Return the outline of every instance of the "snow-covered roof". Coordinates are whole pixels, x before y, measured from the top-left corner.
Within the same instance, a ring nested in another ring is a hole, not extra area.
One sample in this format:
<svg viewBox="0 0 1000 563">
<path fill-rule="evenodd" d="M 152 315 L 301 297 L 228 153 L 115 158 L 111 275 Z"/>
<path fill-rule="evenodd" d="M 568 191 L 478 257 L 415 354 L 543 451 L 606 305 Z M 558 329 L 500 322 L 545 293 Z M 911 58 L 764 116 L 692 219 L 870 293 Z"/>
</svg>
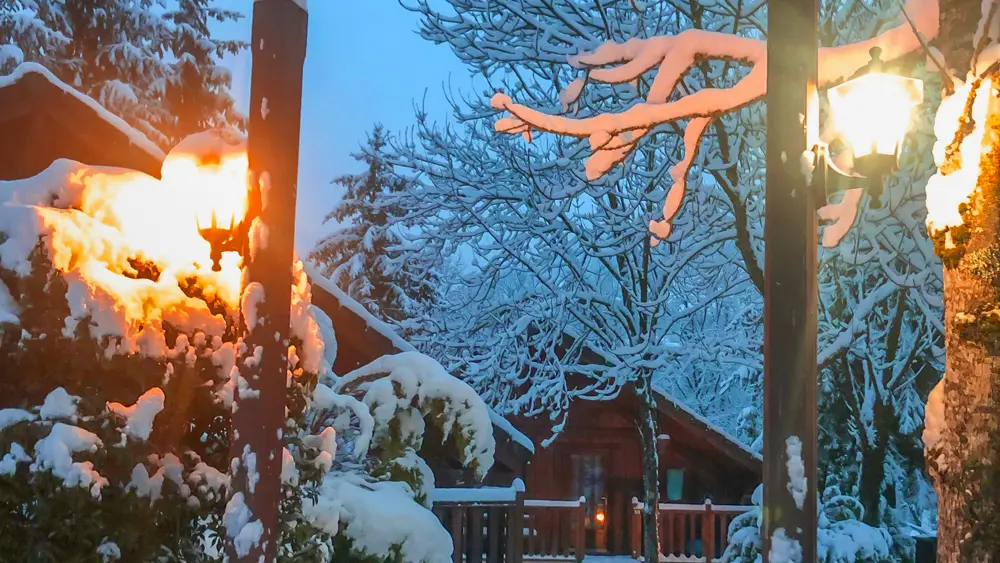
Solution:
<svg viewBox="0 0 1000 563">
<path fill-rule="evenodd" d="M 417 351 L 415 347 L 395 333 L 391 326 L 375 317 L 365 309 L 362 305 L 342 291 L 334 282 L 322 274 L 311 263 L 304 263 L 304 270 L 313 285 L 321 288 L 332 296 L 345 308 L 364 321 L 368 327 L 385 338 L 400 352 Z M 534 445 L 528 437 L 518 430 L 506 419 L 490 408 L 490 417 L 494 427 L 505 433 L 510 439 L 530 452 L 534 454 Z"/>
<path fill-rule="evenodd" d="M 89 107 L 102 119 L 125 135 L 133 145 L 147 153 L 152 157 L 160 161 L 164 160 L 165 156 L 164 152 L 144 135 L 126 122 L 103 107 L 94 99 L 82 93 L 60 80 L 41 64 L 26 62 L 19 65 L 10 75 L 0 76 L 0 88 L 11 86 L 31 75 L 38 75 L 67 94 Z"/>
<path fill-rule="evenodd" d="M 751 449 L 744 443 L 721 428 L 715 425 L 705 418 L 692 410 L 659 387 L 654 385 L 654 389 L 661 399 L 670 404 L 670 406 L 683 414 L 697 424 L 703 426 L 708 430 L 720 436 L 724 442 L 728 442 L 732 446 L 741 454 L 743 454 L 753 460 L 762 463 L 762 454 Z"/>
</svg>

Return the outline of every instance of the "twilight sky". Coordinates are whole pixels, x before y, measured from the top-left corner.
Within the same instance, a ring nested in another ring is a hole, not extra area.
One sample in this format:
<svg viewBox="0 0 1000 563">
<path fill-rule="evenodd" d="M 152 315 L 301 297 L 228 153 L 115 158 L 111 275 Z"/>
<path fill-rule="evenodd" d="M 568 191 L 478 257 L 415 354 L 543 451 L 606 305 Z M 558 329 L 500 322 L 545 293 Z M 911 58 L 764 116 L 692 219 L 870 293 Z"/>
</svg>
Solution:
<svg viewBox="0 0 1000 563">
<path fill-rule="evenodd" d="M 358 149 L 375 122 L 381 122 L 391 131 L 399 131 L 413 123 L 413 102 L 421 100 L 426 90 L 426 104 L 432 119 L 448 118 L 443 86 L 449 79 L 453 89 L 465 89 L 472 83 L 465 70 L 447 46 L 430 44 L 416 34 L 418 17 L 400 6 L 397 0 L 309 0 L 310 20 L 304 83 L 296 247 L 301 255 L 311 250 L 316 239 L 331 228 L 320 224 L 340 196 L 330 181 L 341 174 L 360 172 L 364 168 L 349 156 Z M 218 37 L 249 39 L 252 0 L 220 0 L 219 5 L 246 13 L 248 17 L 236 24 L 219 25 L 215 31 Z M 245 113 L 249 96 L 250 54 L 226 60 L 233 73 L 233 93 Z"/>
</svg>

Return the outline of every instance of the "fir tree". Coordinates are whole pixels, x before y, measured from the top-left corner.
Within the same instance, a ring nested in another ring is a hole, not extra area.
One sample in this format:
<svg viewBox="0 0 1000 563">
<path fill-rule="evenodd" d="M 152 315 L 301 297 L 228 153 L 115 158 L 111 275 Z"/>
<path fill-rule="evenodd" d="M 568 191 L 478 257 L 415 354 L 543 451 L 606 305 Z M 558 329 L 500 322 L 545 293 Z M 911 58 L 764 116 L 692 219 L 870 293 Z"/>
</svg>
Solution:
<svg viewBox="0 0 1000 563">
<path fill-rule="evenodd" d="M 385 153 L 389 138 L 381 124 L 376 123 L 363 151 L 351 156 L 366 165 L 367 170 L 361 174 L 341 176 L 332 182 L 345 190 L 343 198 L 323 222 L 334 220 L 343 226 L 320 240 L 311 257 L 345 292 L 361 303 L 371 312 L 387 320 L 402 321 L 417 307 L 428 304 L 434 297 L 431 269 L 424 263 L 418 262 L 415 253 L 406 252 L 405 237 L 399 232 L 403 211 L 397 206 L 384 203 L 387 196 L 404 193 L 409 185 L 406 179 L 394 173 Z"/>
<path fill-rule="evenodd" d="M 161 131 L 171 139 L 179 140 L 195 132 L 222 126 L 242 126 L 244 118 L 236 113 L 233 100 L 228 91 L 231 84 L 231 76 L 228 70 L 217 63 L 225 54 L 237 54 L 246 45 L 239 41 L 214 39 L 210 35 L 208 24 L 213 20 L 220 22 L 240 20 L 243 16 L 238 12 L 221 9 L 213 6 L 215 0 L 180 0 L 177 8 L 164 14 L 165 19 L 173 24 L 170 48 L 178 60 L 171 66 L 172 73 L 165 85 L 164 100 L 171 118 L 161 126 Z"/>
</svg>

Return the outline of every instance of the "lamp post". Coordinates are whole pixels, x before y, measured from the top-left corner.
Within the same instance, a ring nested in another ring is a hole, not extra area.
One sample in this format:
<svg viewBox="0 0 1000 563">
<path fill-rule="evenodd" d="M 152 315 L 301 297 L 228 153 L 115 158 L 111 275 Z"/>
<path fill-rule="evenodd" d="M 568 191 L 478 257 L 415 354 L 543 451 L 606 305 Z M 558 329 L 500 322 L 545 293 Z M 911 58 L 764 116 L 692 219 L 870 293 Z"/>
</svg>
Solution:
<svg viewBox="0 0 1000 563">
<path fill-rule="evenodd" d="M 237 225 L 235 218 L 229 218 L 229 228 L 219 227 L 219 217 L 209 217 L 207 227 L 199 220 L 199 233 L 212 244 L 213 269 L 217 269 L 223 251 L 240 249 L 244 263 L 243 273 L 240 357 L 233 394 L 229 502 L 226 515 L 239 515 L 227 523 L 225 547 L 227 560 L 242 563 L 268 563 L 275 562 L 279 532 L 280 477 L 283 449 L 283 429 L 286 417 L 286 378 L 290 323 L 291 292 L 303 68 L 305 56 L 308 17 L 304 0 L 257 0 L 253 3 L 251 99 L 248 142 L 249 188 L 245 219 Z"/>
<path fill-rule="evenodd" d="M 816 6 L 814 1 L 779 0 L 770 7 L 768 53 L 767 198 L 765 230 L 765 323 L 763 562 L 784 559 L 798 551 L 802 563 L 815 563 L 817 555 L 817 393 L 816 338 L 817 228 L 815 211 L 830 191 L 828 171 L 863 182 L 873 208 L 881 207 L 884 177 L 897 169 L 901 151 L 914 109 L 922 100 L 922 82 L 888 72 L 877 46 L 870 51 L 871 60 L 848 80 L 826 92 L 836 128 L 852 156 L 853 172 L 846 172 L 831 162 L 828 147 L 818 141 L 818 127 L 810 123 L 818 123 Z M 809 147 L 815 156 L 811 185 L 795 156 Z"/>
<path fill-rule="evenodd" d="M 807 183 L 800 157 L 815 144 L 807 125 L 818 121 L 817 108 L 819 0 L 771 0 L 768 7 L 767 84 L 764 328 L 764 416 L 762 561 L 794 561 L 815 563 L 817 539 L 817 365 L 817 226 L 815 193 Z M 804 469 L 805 495 L 797 499 L 790 484 L 790 453 Z"/>
</svg>

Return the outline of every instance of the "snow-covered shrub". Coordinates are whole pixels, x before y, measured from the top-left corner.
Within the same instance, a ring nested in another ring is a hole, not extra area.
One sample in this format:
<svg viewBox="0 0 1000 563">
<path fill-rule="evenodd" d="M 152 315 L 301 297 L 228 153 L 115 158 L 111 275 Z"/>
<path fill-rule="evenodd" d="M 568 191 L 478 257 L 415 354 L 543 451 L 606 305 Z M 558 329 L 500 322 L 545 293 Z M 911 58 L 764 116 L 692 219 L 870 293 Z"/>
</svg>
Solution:
<svg viewBox="0 0 1000 563">
<path fill-rule="evenodd" d="M 222 272 L 210 272 L 194 237 L 180 226 L 169 232 L 158 231 L 157 217 L 128 215 L 146 212 L 136 201 L 160 206 L 149 214 L 171 215 L 170 199 L 155 180 L 132 172 L 90 168 L 63 160 L 33 179 L 0 184 L 0 431 L 0 553 L 16 561 L 35 557 L 71 562 L 91 553 L 94 560 L 202 562 L 220 560 L 221 538 L 242 526 L 238 500 L 228 498 L 229 424 L 236 384 L 230 375 L 237 360 L 238 266 L 224 259 Z M 471 388 L 448 375 L 439 364 L 415 352 L 386 357 L 343 376 L 331 372 L 337 346 L 331 320 L 311 304 L 310 288 L 300 262 L 293 272 L 287 399 L 280 560 L 301 562 L 440 561 L 450 557 L 451 539 L 425 504 L 434 482 L 429 468 L 419 454 L 428 426 L 436 426 L 462 462 L 482 475 L 492 466 L 494 443 L 487 408 Z M 164 236 L 176 246 L 162 246 Z"/>
<path fill-rule="evenodd" d="M 820 563 L 892 563 L 900 560 L 893 550 L 893 542 L 887 529 L 873 527 L 863 523 L 863 507 L 857 499 L 840 494 L 836 488 L 828 488 L 824 493 L 819 511 L 818 550 L 817 558 Z M 720 560 L 724 563 L 756 563 L 762 560 L 760 529 L 762 521 L 761 510 L 763 490 L 759 485 L 752 497 L 753 509 L 733 519 L 728 529 L 728 547 Z"/>
</svg>

